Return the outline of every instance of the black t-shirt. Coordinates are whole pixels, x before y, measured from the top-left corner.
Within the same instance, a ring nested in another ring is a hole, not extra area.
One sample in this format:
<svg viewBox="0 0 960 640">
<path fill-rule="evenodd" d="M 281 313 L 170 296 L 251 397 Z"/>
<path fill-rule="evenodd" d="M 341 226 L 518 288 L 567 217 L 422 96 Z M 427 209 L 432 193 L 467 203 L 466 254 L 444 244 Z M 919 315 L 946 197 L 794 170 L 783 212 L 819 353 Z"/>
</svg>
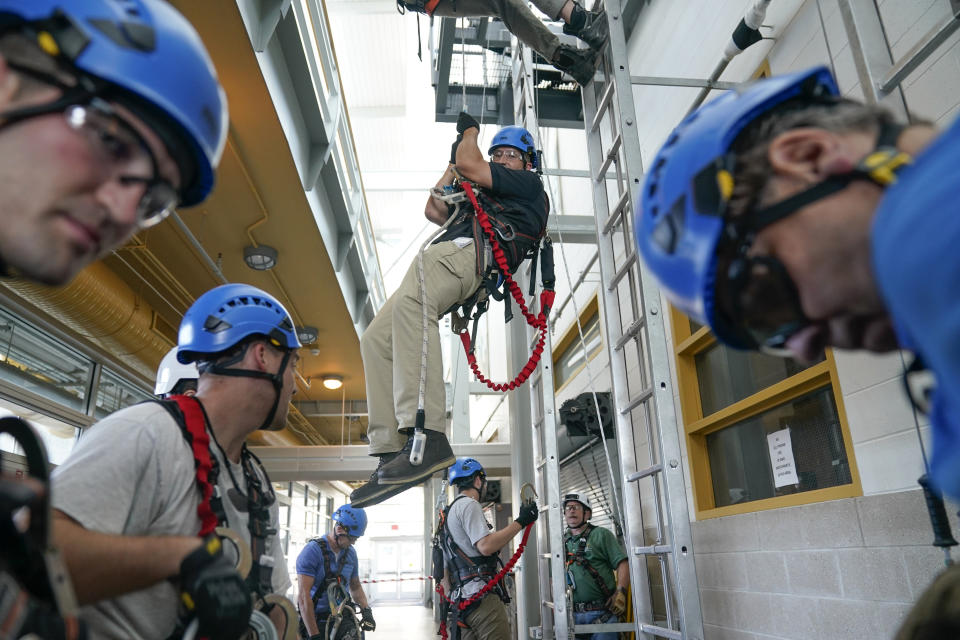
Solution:
<svg viewBox="0 0 960 640">
<path fill-rule="evenodd" d="M 503 212 L 498 212 L 489 207 L 484 207 L 488 214 L 494 215 L 503 222 L 511 225 L 515 231 L 531 236 L 537 237 L 545 227 L 548 213 L 542 179 L 533 171 L 510 169 L 497 163 L 489 162 L 493 186 L 489 189 L 481 188 L 480 192 L 498 202 L 503 208 Z M 449 241 L 456 238 L 473 236 L 473 216 L 461 222 L 454 223 L 435 242 Z"/>
</svg>

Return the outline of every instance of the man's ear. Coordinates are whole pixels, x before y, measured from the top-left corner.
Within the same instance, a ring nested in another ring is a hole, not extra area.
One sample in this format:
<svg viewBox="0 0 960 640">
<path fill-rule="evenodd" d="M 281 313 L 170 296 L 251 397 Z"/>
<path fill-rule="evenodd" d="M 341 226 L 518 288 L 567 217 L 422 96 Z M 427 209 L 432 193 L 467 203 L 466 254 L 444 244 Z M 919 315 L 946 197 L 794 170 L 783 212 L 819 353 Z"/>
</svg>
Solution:
<svg viewBox="0 0 960 640">
<path fill-rule="evenodd" d="M 4 56 L 0 53 L 0 106 L 4 106 L 10 103 L 16 94 L 20 86 L 20 77 L 14 70 L 10 68 Z"/>
<path fill-rule="evenodd" d="M 849 157 L 847 146 L 843 144 L 841 137 L 833 132 L 823 129 L 810 127 L 793 129 L 778 135 L 770 143 L 768 150 L 768 159 L 775 175 L 796 179 L 808 183 L 819 182 L 834 174 L 851 170 L 856 162 Z"/>
</svg>

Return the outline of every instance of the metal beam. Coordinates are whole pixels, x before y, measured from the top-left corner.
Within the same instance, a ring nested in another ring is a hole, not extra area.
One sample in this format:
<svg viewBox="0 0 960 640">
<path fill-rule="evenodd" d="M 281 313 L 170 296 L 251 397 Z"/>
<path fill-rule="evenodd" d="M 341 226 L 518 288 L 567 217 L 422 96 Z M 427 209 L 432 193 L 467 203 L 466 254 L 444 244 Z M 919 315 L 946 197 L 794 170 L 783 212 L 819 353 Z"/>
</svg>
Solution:
<svg viewBox="0 0 960 640">
<path fill-rule="evenodd" d="M 250 447 L 251 451 L 260 458 L 272 481 L 282 482 L 291 481 L 325 481 L 338 480 L 346 482 L 367 480 L 376 467 L 378 458 L 369 455 L 367 445 L 350 445 L 342 446 L 331 445 L 327 446 L 306 446 L 292 447 L 258 446 Z M 478 460 L 490 477 L 511 475 L 511 447 L 510 443 L 458 444 L 452 445 L 456 457 L 471 457 Z"/>
<path fill-rule="evenodd" d="M 727 90 L 735 88 L 739 83 L 734 82 L 705 79 L 698 79 L 671 77 L 637 76 L 631 76 L 630 79 L 632 85 L 651 85 L 658 86 L 702 88 Z"/>
<path fill-rule="evenodd" d="M 593 216 L 558 215 L 560 216 L 551 216 L 548 222 L 547 232 L 553 241 L 568 244 L 596 244 L 597 240 L 596 227 Z"/>
<path fill-rule="evenodd" d="M 294 402 L 293 405 L 306 417 L 339 417 L 343 415 L 347 417 L 366 417 L 368 414 L 367 403 L 365 400 L 347 400 L 345 404 L 340 402 L 332 401 L 318 401 L 308 400 Z"/>
</svg>

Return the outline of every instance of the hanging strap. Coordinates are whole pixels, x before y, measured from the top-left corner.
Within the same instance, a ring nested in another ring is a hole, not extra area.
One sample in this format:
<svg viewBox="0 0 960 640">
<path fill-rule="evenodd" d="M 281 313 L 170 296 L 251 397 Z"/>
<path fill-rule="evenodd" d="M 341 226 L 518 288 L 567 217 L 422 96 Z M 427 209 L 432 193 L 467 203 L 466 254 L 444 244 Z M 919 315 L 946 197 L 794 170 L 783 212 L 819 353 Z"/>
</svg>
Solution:
<svg viewBox="0 0 960 640">
<path fill-rule="evenodd" d="M 465 329 L 460 331 L 459 336 L 463 345 L 468 363 L 476 378 L 492 389 L 503 392 L 517 388 L 524 383 L 535 370 L 542 355 L 547 334 L 547 318 L 555 297 L 552 279 L 548 286 L 546 280 L 540 298 L 540 311 L 538 316 L 534 316 L 528 309 L 522 292 L 512 277 L 506 257 L 497 240 L 497 236 L 486 212 L 480 205 L 470 183 L 465 181 L 460 184 L 474 208 L 477 220 L 491 246 L 494 259 L 505 280 L 505 285 L 509 290 L 526 320 L 528 325 L 539 331 L 539 338 L 528 361 L 512 382 L 496 383 L 486 378 L 480 370 L 474 353 L 472 335 Z"/>
<path fill-rule="evenodd" d="M 212 480 L 213 463 L 210 452 L 210 440 L 206 428 L 206 420 L 202 409 L 197 398 L 180 395 L 174 395 L 169 398 L 180 410 L 182 421 L 178 420 L 183 432 L 191 447 L 196 469 L 196 483 L 201 495 L 197 510 L 201 522 L 200 537 L 205 537 L 216 529 L 219 519 L 212 506 L 211 501 L 214 491 Z M 168 407 L 167 403 L 162 403 Z"/>
</svg>

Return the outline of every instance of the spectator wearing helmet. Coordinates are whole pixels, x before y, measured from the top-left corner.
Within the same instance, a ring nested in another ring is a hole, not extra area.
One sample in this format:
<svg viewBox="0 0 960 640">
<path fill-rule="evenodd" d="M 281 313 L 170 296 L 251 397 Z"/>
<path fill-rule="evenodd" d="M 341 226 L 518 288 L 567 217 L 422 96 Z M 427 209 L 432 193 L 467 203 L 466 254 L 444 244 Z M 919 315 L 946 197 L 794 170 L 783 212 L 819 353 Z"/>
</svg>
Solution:
<svg viewBox="0 0 960 640">
<path fill-rule="evenodd" d="M 458 495 L 446 509 L 439 538 L 442 546 L 445 566 L 445 581 L 451 602 L 447 626 L 453 640 L 457 640 L 458 634 L 465 640 L 499 640 L 510 637 L 510 628 L 505 603 L 508 599 L 505 589 L 499 584 L 480 599 L 461 612 L 455 604 L 476 595 L 498 571 L 498 552 L 528 525 L 538 518 L 537 504 L 531 502 L 522 504 L 515 520 L 502 529 L 494 531 L 485 518 L 480 503 L 484 497 L 487 480 L 482 466 L 474 458 L 459 458 L 448 472 L 449 485 L 457 487 Z"/>
<path fill-rule="evenodd" d="M 615 622 L 626 613 L 628 604 L 627 591 L 629 584 L 629 567 L 624 549 L 612 532 L 605 528 L 592 525 L 588 522 L 593 513 L 589 497 L 582 493 L 572 492 L 563 495 L 563 510 L 567 529 L 564 540 L 566 552 L 567 582 L 572 591 L 575 624 L 601 624 L 607 622 Z M 615 632 L 601 632 L 576 636 L 598 640 L 617 640 L 619 634 Z"/>
<path fill-rule="evenodd" d="M 563 33 L 576 36 L 590 46 L 593 51 L 581 49 L 561 43 L 558 37 L 544 24 L 543 20 L 531 11 L 524 0 L 397 0 L 400 7 L 434 16 L 461 18 L 470 17 L 488 17 L 500 19 L 508 31 L 560 70 L 569 73 L 580 85 L 585 85 L 593 79 L 596 66 L 596 52 L 602 50 L 608 39 L 607 19 L 604 11 L 590 11 L 574 0 L 533 0 L 533 4 L 553 21 L 564 21 Z"/>
<path fill-rule="evenodd" d="M 199 374 L 195 363 L 183 364 L 177 360 L 178 347 L 175 346 L 169 350 L 162 360 L 158 368 L 154 394 L 161 398 L 165 398 L 175 395 L 186 395 L 191 396 L 196 395 L 197 381 Z"/>
<path fill-rule="evenodd" d="M 0 272 L 54 285 L 66 283 L 87 264 L 125 243 L 138 230 L 158 223 L 178 206 L 200 203 L 209 194 L 227 131 L 226 101 L 211 60 L 196 32 L 183 16 L 163 0 L 0 0 L 0 229 Z"/>
<path fill-rule="evenodd" d="M 236 638 L 247 628 L 250 616 L 250 592 L 283 594 L 291 587 L 277 531 L 278 507 L 269 477 L 243 441 L 257 429 L 282 429 L 295 386 L 294 373 L 299 345 L 290 315 L 277 300 L 263 291 L 244 284 L 226 284 L 204 293 L 187 311 L 180 325 L 177 356 L 180 363 L 198 363 L 199 375 L 196 399 L 181 398 L 193 412 L 151 401 L 120 410 L 91 427 L 53 477 L 53 537 L 64 554 L 83 609 L 81 613 L 96 637 L 164 639 L 177 629 L 179 595 L 196 606 L 190 613 L 200 620 L 200 634 L 215 638 Z M 202 546 L 198 535 L 206 526 L 230 527 L 251 549 L 253 566 L 245 581 L 220 552 L 216 537 Z M 217 491 L 203 495 L 200 469 L 206 459 L 206 484 Z"/>
<path fill-rule="evenodd" d="M 367 483 L 350 494 L 351 504 L 363 507 L 374 505 L 417 484 L 454 463 L 455 457 L 445 434 L 445 399 L 438 319 L 446 311 L 475 296 L 493 265 L 485 259 L 485 239 L 477 237 L 472 212 L 463 212 L 423 254 L 426 299 L 421 301 L 420 280 L 415 259 L 398 290 L 391 296 L 360 338 L 364 366 L 369 416 L 369 453 L 381 458 L 377 469 Z M 532 134 L 520 127 L 507 127 L 496 134 L 489 150 L 491 160 L 486 162 L 478 146 L 479 123 L 467 114 L 462 112 L 456 128 L 460 134 L 453 146 L 450 163 L 436 186 L 441 189 L 454 183 L 454 166 L 465 179 L 477 184 L 480 200 L 496 226 L 514 231 L 514 240 L 500 242 L 514 271 L 546 230 L 548 207 L 542 182 L 535 170 L 538 160 Z M 421 355 L 424 343 L 423 314 L 429 321 L 425 403 L 426 443 L 422 465 L 411 465 L 409 457 L 418 406 Z M 433 224 L 444 225 L 450 214 L 444 201 L 429 197 L 424 214 Z"/>
<path fill-rule="evenodd" d="M 960 497 L 960 306 L 953 285 L 960 283 L 960 218 L 956 214 L 960 185 L 956 170 L 960 157 L 960 122 L 940 133 L 927 123 L 899 124 L 884 109 L 843 98 L 829 69 L 818 67 L 761 81 L 713 100 L 680 123 L 659 151 L 646 176 L 637 214 L 637 241 L 645 261 L 672 302 L 696 321 L 709 325 L 720 341 L 736 348 L 782 352 L 807 362 L 818 359 L 826 346 L 882 352 L 902 348 L 914 352 L 917 360 L 904 376 L 909 390 L 909 371 L 928 369 L 936 379 L 936 388 L 912 396 L 913 403 L 930 414 L 933 442 L 930 470 L 932 483 L 953 498 Z M 960 629 L 951 610 L 957 598 L 932 593 L 926 613 L 912 613 L 898 638 L 958 636 Z M 939 628 L 929 619 L 939 617 L 953 632 Z M 952 578 L 938 584 L 952 589 L 957 570 Z"/>
<path fill-rule="evenodd" d="M 368 600 L 359 579 L 357 555 L 353 545 L 365 532 L 367 525 L 367 515 L 363 509 L 348 504 L 340 507 L 332 514 L 332 530 L 325 535 L 308 541 L 298 556 L 296 566 L 298 577 L 298 606 L 300 614 L 300 636 L 309 640 L 328 640 L 327 621 L 331 614 L 328 598 L 328 589 L 332 583 L 339 583 L 349 590 L 350 596 L 361 608 L 362 620 L 359 627 L 364 631 L 374 631 L 376 626 Z"/>
</svg>

